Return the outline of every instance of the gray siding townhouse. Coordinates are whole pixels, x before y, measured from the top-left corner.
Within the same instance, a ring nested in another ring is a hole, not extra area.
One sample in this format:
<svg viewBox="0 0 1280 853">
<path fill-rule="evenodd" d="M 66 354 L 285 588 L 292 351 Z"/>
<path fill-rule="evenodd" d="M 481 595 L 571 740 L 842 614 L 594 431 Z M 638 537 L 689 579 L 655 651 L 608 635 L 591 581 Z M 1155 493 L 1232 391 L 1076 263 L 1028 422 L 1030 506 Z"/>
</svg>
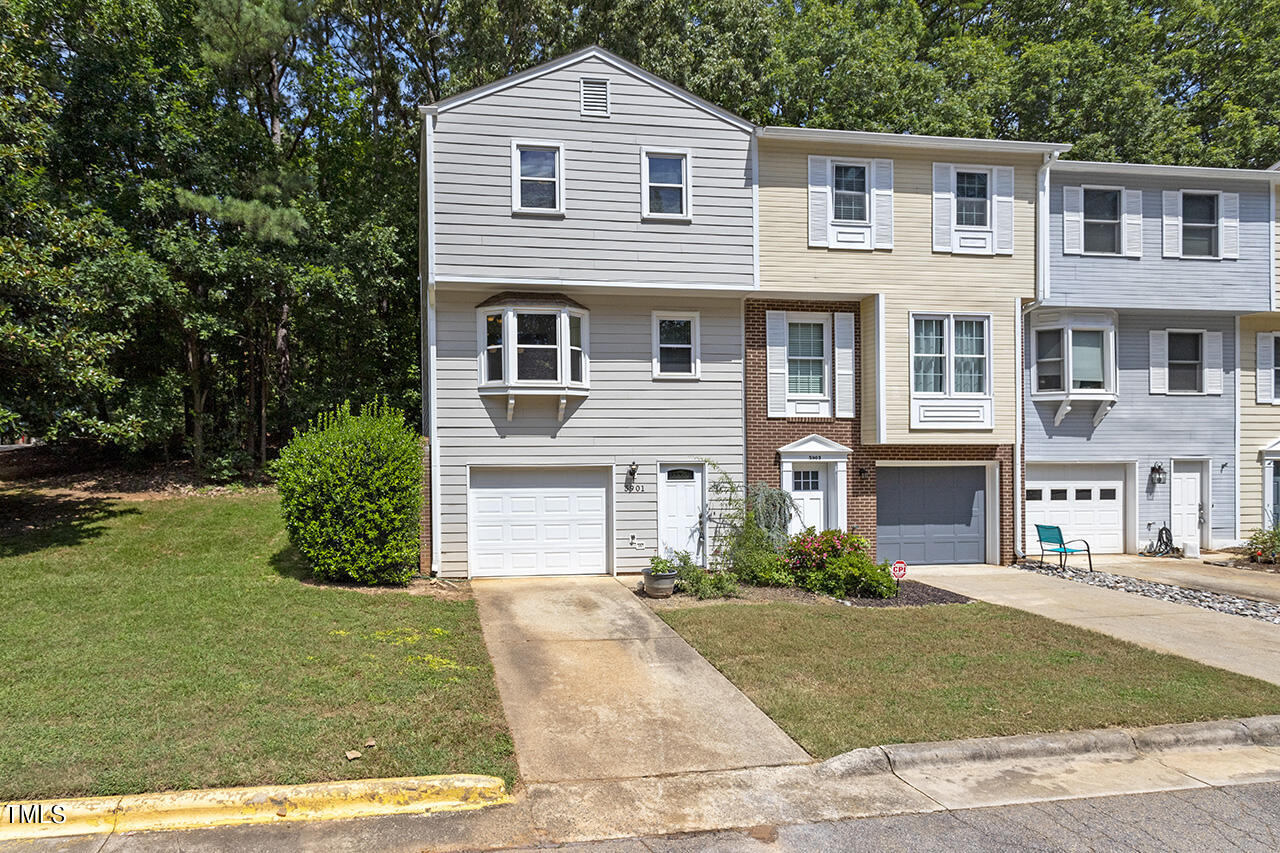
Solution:
<svg viewBox="0 0 1280 853">
<path fill-rule="evenodd" d="M 752 125 L 598 48 L 590 48 L 422 109 L 422 260 L 425 428 L 430 445 L 428 530 L 423 566 L 448 577 L 639 571 L 659 551 L 683 550 L 706 555 L 709 487 L 720 471 L 740 481 L 743 475 L 743 296 L 757 286 L 754 137 Z"/>
<path fill-rule="evenodd" d="M 1271 308 L 1272 229 L 1271 178 L 1260 171 L 1060 161 L 1050 169 L 1047 275 L 1024 320 L 1025 494 L 1025 549 L 1036 553 L 1035 522 L 1060 525 L 1068 538 L 1085 538 L 1096 552 L 1135 552 L 1154 539 L 1162 525 L 1170 527 L 1175 545 L 1221 546 L 1238 540 L 1239 317 Z"/>
</svg>

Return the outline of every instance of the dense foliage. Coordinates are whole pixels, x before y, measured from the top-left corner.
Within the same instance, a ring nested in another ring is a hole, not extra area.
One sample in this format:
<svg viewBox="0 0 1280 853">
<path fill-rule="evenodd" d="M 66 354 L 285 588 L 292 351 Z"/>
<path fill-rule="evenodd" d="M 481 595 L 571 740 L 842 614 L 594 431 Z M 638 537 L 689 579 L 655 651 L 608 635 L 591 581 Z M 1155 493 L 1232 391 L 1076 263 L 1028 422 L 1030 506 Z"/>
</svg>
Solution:
<svg viewBox="0 0 1280 853">
<path fill-rule="evenodd" d="M 486 82 L 596 42 L 755 122 L 1073 142 L 1073 157 L 1261 167 L 1280 158 L 1280 0 L 913 2 L 909 0 L 588 0 L 428 0 L 8 0 L 0 6 L 0 439 L 20 433 L 53 440 L 85 439 L 150 455 L 187 453 L 205 472 L 259 466 L 291 429 L 342 400 L 384 397 L 415 415 L 419 407 L 416 265 L 416 106 Z M 767 506 L 757 521 L 772 532 Z"/>
<path fill-rule="evenodd" d="M 376 401 L 353 414 L 348 404 L 318 415 L 307 429 L 298 431 L 271 466 L 278 479 L 282 510 L 289 539 L 318 576 L 326 579 L 371 584 L 407 584 L 419 567 L 419 524 L 423 502 L 421 449 L 415 432 L 406 426 L 403 411 Z"/>
</svg>

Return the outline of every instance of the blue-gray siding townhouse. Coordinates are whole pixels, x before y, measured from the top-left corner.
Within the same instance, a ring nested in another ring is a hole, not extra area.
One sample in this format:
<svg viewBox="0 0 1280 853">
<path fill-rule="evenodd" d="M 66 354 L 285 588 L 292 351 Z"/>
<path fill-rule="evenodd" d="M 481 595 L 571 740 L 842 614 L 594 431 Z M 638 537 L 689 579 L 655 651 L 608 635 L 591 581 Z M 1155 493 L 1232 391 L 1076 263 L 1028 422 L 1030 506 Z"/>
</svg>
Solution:
<svg viewBox="0 0 1280 853">
<path fill-rule="evenodd" d="M 1269 181 L 1262 173 L 1242 170 L 1062 161 L 1049 170 L 1046 271 L 1037 298 L 1024 317 L 1025 548 L 1037 554 L 1036 523 L 1058 524 L 1069 538 L 1085 538 L 1098 553 L 1138 551 L 1169 525 L 1176 547 L 1217 547 L 1239 540 L 1236 453 L 1238 422 L 1238 317 L 1272 309 Z"/>
</svg>

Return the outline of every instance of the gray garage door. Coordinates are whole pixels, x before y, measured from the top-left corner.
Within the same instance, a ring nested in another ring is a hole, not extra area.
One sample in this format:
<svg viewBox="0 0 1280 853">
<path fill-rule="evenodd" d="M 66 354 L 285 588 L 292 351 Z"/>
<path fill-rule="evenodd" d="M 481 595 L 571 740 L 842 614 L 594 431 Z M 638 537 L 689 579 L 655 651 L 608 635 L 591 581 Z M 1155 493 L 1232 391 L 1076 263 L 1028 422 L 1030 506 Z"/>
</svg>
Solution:
<svg viewBox="0 0 1280 853">
<path fill-rule="evenodd" d="M 985 529 L 985 469 L 981 467 L 921 467 L 878 467 L 877 472 L 877 557 L 881 560 L 901 559 L 912 564 L 983 563 L 986 556 Z"/>
</svg>

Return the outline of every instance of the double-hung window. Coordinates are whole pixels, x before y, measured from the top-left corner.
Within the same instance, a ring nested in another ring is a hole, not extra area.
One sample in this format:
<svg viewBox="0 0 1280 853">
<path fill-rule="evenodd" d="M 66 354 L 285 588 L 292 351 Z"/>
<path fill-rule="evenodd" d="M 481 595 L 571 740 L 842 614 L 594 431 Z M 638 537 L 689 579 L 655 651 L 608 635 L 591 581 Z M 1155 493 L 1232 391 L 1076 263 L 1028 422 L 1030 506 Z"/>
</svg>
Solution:
<svg viewBox="0 0 1280 853">
<path fill-rule="evenodd" d="M 1199 193 L 1184 191 L 1182 195 L 1182 256 L 1216 258 L 1220 255 L 1219 226 L 1219 195 L 1215 193 Z"/>
<path fill-rule="evenodd" d="M 826 367 L 827 357 L 826 343 L 828 338 L 826 321 L 788 321 L 787 348 L 787 384 L 789 397 L 825 397 L 827 393 Z"/>
<path fill-rule="evenodd" d="M 700 375 L 699 332 L 699 317 L 698 313 L 653 312 L 653 374 L 654 378 L 695 379 Z"/>
<path fill-rule="evenodd" d="M 642 149 L 641 165 L 642 175 L 642 215 L 647 218 L 686 220 L 691 218 L 690 208 L 691 196 L 690 190 L 689 155 L 688 151 Z"/>
<path fill-rule="evenodd" d="M 480 313 L 481 356 L 478 368 L 481 388 L 584 388 L 587 384 L 587 313 L 576 306 L 508 305 L 481 306 Z"/>
<path fill-rule="evenodd" d="M 1168 390 L 1172 393 L 1200 393 L 1204 390 L 1203 383 L 1203 333 L 1191 331 L 1169 331 L 1167 336 L 1168 340 Z"/>
<path fill-rule="evenodd" d="M 1110 376 L 1112 329 L 1108 327 L 1091 327 L 1078 325 L 1068 321 L 1063 326 L 1034 329 L 1034 375 L 1033 394 L 1044 396 L 1093 396 L 1112 393 Z"/>
<path fill-rule="evenodd" d="M 556 214 L 563 212 L 564 206 L 563 146 L 558 143 L 528 142 L 516 140 L 512 144 L 512 208 L 515 213 Z"/>
<path fill-rule="evenodd" d="M 976 228 L 989 229 L 990 215 L 989 205 L 990 199 L 989 173 L 982 171 L 969 171 L 957 168 L 955 175 L 955 225 L 959 228 Z"/>
<path fill-rule="evenodd" d="M 1086 254 L 1097 254 L 1120 255 L 1122 250 L 1121 221 L 1121 190 L 1110 188 L 1091 188 L 1087 187 L 1082 190 L 1083 200 L 1083 249 Z"/>
<path fill-rule="evenodd" d="M 867 175 L 867 165 L 844 163 L 836 161 L 832 165 L 833 219 L 838 223 L 869 223 L 868 208 Z"/>
<path fill-rule="evenodd" d="M 990 381 L 989 317 L 981 316 L 945 315 L 916 315 L 912 321 L 912 392 L 918 395 L 947 396 L 988 396 Z"/>
</svg>

